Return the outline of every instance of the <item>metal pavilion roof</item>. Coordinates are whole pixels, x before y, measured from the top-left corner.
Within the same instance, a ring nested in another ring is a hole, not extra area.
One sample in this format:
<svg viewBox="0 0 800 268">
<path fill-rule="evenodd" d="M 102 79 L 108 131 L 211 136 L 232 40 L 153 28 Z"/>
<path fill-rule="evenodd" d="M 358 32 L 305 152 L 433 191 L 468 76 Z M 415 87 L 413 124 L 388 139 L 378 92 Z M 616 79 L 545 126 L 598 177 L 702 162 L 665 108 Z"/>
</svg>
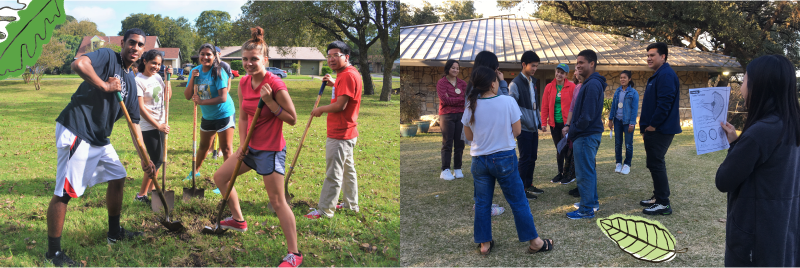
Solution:
<svg viewBox="0 0 800 268">
<path fill-rule="evenodd" d="M 648 44 L 627 37 L 602 33 L 582 28 L 549 22 L 539 19 L 523 19 L 508 17 L 493 17 L 404 27 L 400 28 L 401 52 L 400 56 L 401 66 L 443 66 L 448 59 L 456 59 L 463 62 L 464 67 L 470 66 L 478 52 L 485 50 L 496 53 L 503 68 L 516 68 L 524 51 L 533 50 L 541 59 L 540 68 L 553 69 L 559 63 L 575 64 L 579 51 L 586 49 L 591 49 L 598 53 L 598 70 L 650 70 L 646 64 L 645 52 Z M 675 71 L 742 72 L 742 67 L 733 57 L 674 46 L 670 46 L 668 61 Z"/>
</svg>

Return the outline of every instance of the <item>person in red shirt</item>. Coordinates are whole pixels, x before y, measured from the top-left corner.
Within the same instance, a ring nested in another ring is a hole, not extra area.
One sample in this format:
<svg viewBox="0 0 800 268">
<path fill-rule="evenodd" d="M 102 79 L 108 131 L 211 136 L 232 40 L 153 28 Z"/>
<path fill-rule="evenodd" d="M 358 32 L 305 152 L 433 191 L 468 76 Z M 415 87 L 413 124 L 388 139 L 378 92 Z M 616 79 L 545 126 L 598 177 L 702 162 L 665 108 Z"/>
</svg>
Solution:
<svg viewBox="0 0 800 268">
<path fill-rule="evenodd" d="M 249 143 L 246 151 L 238 150 L 233 155 L 238 158 L 228 158 L 214 175 L 214 181 L 221 191 L 225 191 L 234 171 L 238 159 L 246 165 L 241 166 L 238 175 L 254 170 L 261 175 L 271 203 L 277 215 L 287 243 L 288 253 L 278 267 L 297 267 L 302 263 L 303 257 L 298 249 L 295 217 L 285 198 L 283 185 L 285 172 L 286 142 L 282 133 L 283 122 L 293 125 L 297 122 L 296 111 L 285 84 L 281 79 L 266 70 L 268 47 L 263 38 L 264 31 L 261 27 L 251 28 L 252 38 L 242 45 L 242 62 L 248 74 L 239 81 L 239 99 L 241 110 L 239 114 L 239 126 L 246 126 L 239 129 L 240 144 L 244 144 L 248 129 L 256 127 Z M 220 222 L 220 228 L 243 232 L 247 230 L 247 224 L 242 214 L 235 187 L 230 193 L 228 204 L 232 216 Z M 254 126 L 250 126 L 260 99 L 266 104 Z"/>
<path fill-rule="evenodd" d="M 460 121 L 464 111 L 467 82 L 456 77 L 459 72 L 459 62 L 450 58 L 445 65 L 445 74 L 438 82 L 436 87 L 439 100 L 439 118 L 442 134 L 442 146 L 441 150 L 442 168 L 440 178 L 446 180 L 460 179 L 464 177 L 462 170 L 462 157 L 465 144 L 461 138 L 463 127 Z M 452 155 L 454 172 L 450 172 L 450 161 Z"/>
<path fill-rule="evenodd" d="M 326 165 L 326 178 L 323 184 L 318 207 L 305 216 L 310 219 L 317 219 L 324 215 L 329 218 L 334 217 L 334 209 L 345 208 L 358 212 L 358 195 L 357 176 L 354 163 L 353 150 L 358 137 L 357 122 L 362 92 L 362 83 L 361 76 L 357 69 L 349 64 L 350 47 L 341 41 L 335 41 L 327 46 L 327 63 L 337 74 L 337 78 L 333 79 L 330 75 L 326 75 L 323 79 L 329 86 L 333 86 L 331 104 L 316 108 L 311 112 L 312 116 L 319 117 L 323 113 L 328 113 L 327 122 Z M 344 194 L 343 203 L 337 205 L 340 189 Z"/>
</svg>

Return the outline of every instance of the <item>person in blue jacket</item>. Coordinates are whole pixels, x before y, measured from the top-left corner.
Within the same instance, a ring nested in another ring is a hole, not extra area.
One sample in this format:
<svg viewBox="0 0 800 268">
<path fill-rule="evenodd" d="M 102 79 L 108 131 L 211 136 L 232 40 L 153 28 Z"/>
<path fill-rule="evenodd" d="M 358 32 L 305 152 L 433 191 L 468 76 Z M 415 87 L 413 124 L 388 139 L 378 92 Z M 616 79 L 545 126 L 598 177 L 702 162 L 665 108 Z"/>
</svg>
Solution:
<svg viewBox="0 0 800 268">
<path fill-rule="evenodd" d="M 615 172 L 620 173 L 625 175 L 629 174 L 633 152 L 633 133 L 635 126 L 638 113 L 639 99 L 639 95 L 637 91 L 634 87 L 634 83 L 631 79 L 631 71 L 626 70 L 621 72 L 620 77 L 620 82 L 621 86 L 617 88 L 614 94 L 608 121 L 609 129 L 615 131 L 615 157 L 616 163 Z M 623 163 L 622 154 L 622 149 L 623 137 L 625 145 L 625 158 Z"/>
<path fill-rule="evenodd" d="M 604 90 L 607 86 L 605 77 L 596 72 L 597 56 L 593 50 L 583 50 L 577 56 L 576 70 L 587 76 L 577 96 L 571 122 L 565 125 L 568 140 L 573 141 L 573 153 L 575 164 L 576 178 L 581 200 L 578 205 L 576 211 L 566 213 L 568 218 L 573 219 L 593 218 L 599 207 L 597 188 L 596 156 L 600 143 L 603 130 L 602 115 L 604 95 Z"/>
<path fill-rule="evenodd" d="M 648 45 L 646 54 L 648 67 L 656 72 L 648 79 L 643 99 L 639 125 L 643 138 L 646 155 L 646 166 L 650 171 L 653 182 L 653 197 L 640 201 L 640 205 L 646 207 L 643 211 L 644 214 L 653 215 L 670 215 L 673 210 L 669 199 L 670 193 L 665 161 L 665 155 L 675 135 L 681 133 L 679 112 L 680 94 L 680 82 L 677 75 L 667 62 L 668 56 L 668 46 L 664 43 L 659 42 Z"/>
</svg>

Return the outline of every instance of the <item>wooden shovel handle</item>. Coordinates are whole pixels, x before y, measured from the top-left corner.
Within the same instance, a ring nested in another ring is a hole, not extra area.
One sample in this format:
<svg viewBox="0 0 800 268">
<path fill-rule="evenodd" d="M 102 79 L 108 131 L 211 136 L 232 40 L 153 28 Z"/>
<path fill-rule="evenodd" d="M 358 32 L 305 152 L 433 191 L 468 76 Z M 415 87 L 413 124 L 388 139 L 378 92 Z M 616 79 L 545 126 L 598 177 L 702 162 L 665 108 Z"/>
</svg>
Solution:
<svg viewBox="0 0 800 268">
<path fill-rule="evenodd" d="M 242 160 L 238 160 L 238 155 L 236 155 L 237 161 L 234 171 L 231 175 L 231 179 L 228 184 L 227 189 L 224 193 L 224 198 L 220 202 L 216 222 L 219 223 L 221 217 L 228 199 L 232 190 L 242 163 Z M 243 144 L 241 144 L 239 150 L 243 152 L 247 153 L 247 148 L 250 141 L 253 135 L 255 129 L 256 123 L 258 119 L 262 109 L 265 105 L 264 101 L 260 99 L 256 110 L 249 128 L 247 134 L 246 138 Z"/>
<path fill-rule="evenodd" d="M 120 92 L 116 92 L 116 96 L 118 100 L 121 107 L 122 111 L 125 116 L 130 132 L 136 142 L 133 144 L 136 148 L 139 155 L 140 159 L 143 163 L 151 163 L 145 147 L 142 140 L 133 132 L 133 123 L 127 110 Z M 151 170 L 151 174 L 150 175 L 165 209 L 165 217 L 169 218 L 168 217 L 168 206 L 161 189 L 155 177 L 155 172 Z"/>
<path fill-rule="evenodd" d="M 314 117 L 315 116 L 311 115 L 308 121 L 293 159 L 288 171 L 286 172 L 284 190 L 288 195 L 288 184 L 289 182 L 298 158 L 300 154 L 306 136 L 311 124 Z M 315 102 L 314 107 L 312 110 L 317 108 L 318 105 L 321 98 L 321 96 L 324 91 L 326 84 L 324 80 L 323 82 Z"/>
</svg>

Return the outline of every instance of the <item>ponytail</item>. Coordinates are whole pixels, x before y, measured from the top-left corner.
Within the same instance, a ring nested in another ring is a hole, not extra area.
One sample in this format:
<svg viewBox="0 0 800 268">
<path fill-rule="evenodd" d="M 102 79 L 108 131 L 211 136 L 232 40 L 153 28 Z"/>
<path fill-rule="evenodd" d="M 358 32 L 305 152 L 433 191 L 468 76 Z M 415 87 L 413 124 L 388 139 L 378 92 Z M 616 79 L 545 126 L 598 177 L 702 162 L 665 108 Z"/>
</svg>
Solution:
<svg viewBox="0 0 800 268">
<path fill-rule="evenodd" d="M 476 110 L 478 96 L 491 90 L 492 83 L 498 80 L 497 74 L 494 70 L 484 66 L 481 66 L 474 68 L 470 76 L 470 83 L 473 87 L 471 91 L 468 92 L 469 108 L 472 115 L 469 122 L 470 125 L 474 125 L 475 117 L 475 108 Z"/>
<path fill-rule="evenodd" d="M 251 39 L 247 40 L 242 46 L 242 50 L 256 50 L 262 53 L 264 57 L 268 57 L 269 50 L 267 45 L 263 38 L 264 34 L 263 28 L 257 26 L 257 27 L 251 29 Z"/>
</svg>

